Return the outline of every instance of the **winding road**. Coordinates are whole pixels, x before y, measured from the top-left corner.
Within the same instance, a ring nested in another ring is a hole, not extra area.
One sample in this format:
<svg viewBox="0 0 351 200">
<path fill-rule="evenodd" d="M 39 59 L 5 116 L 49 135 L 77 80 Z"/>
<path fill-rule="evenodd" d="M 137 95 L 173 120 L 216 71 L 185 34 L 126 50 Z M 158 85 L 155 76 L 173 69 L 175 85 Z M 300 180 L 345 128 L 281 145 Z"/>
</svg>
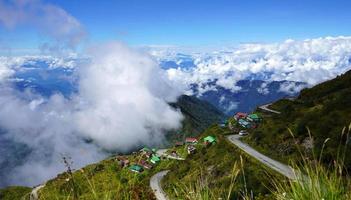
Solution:
<svg viewBox="0 0 351 200">
<path fill-rule="evenodd" d="M 161 186 L 161 181 L 164 176 L 169 172 L 169 170 L 165 170 L 157 173 L 151 177 L 150 182 L 150 186 L 155 195 L 156 199 L 159 200 L 168 200 L 166 193 L 163 190 Z"/>
<path fill-rule="evenodd" d="M 248 154 L 256 159 L 263 164 L 290 179 L 294 180 L 296 179 L 296 175 L 293 169 L 289 166 L 272 159 L 262 154 L 254 149 L 248 145 L 240 141 L 239 138 L 242 136 L 238 135 L 231 135 L 227 137 L 229 141 Z M 167 171 L 162 171 L 158 173 L 151 177 L 150 182 L 150 186 L 154 193 L 157 200 L 167 200 L 167 196 L 163 190 L 160 183 L 162 179 L 170 170 L 165 170 Z M 166 153 L 167 149 L 161 149 L 157 151 L 157 154 L 167 156 L 168 158 L 180 160 L 184 160 L 184 158 L 179 158 L 173 157 L 167 154 Z M 280 114 L 281 112 L 273 110 L 268 108 L 271 104 L 266 104 L 259 107 L 261 109 L 271 113 Z"/>
<path fill-rule="evenodd" d="M 38 200 L 38 192 L 41 188 L 45 187 L 44 183 L 43 185 L 40 185 L 34 188 L 33 189 L 30 194 L 30 200 Z"/>
<path fill-rule="evenodd" d="M 268 106 L 269 106 L 273 103 L 268 103 L 270 104 L 266 104 L 258 107 L 261 109 L 272 113 L 278 114 L 281 114 L 281 112 L 274 110 L 268 108 Z"/>
<path fill-rule="evenodd" d="M 296 178 L 296 174 L 293 169 L 289 166 L 272 159 L 262 154 L 254 149 L 248 145 L 240 141 L 239 138 L 242 136 L 238 135 L 231 135 L 227 137 L 229 141 L 245 152 L 259 161 L 268 167 L 274 170 L 290 179 L 295 180 Z M 281 114 L 281 112 L 267 108 L 272 104 L 270 103 L 258 107 L 261 109 L 272 113 L 279 114 Z"/>
<path fill-rule="evenodd" d="M 290 179 L 294 180 L 296 179 L 296 175 L 294 171 L 290 166 L 283 164 L 264 155 L 260 153 L 248 145 L 240 141 L 239 138 L 242 136 L 236 135 L 231 135 L 227 137 L 229 141 L 245 152 L 259 161 L 268 167 L 274 170 Z"/>
</svg>

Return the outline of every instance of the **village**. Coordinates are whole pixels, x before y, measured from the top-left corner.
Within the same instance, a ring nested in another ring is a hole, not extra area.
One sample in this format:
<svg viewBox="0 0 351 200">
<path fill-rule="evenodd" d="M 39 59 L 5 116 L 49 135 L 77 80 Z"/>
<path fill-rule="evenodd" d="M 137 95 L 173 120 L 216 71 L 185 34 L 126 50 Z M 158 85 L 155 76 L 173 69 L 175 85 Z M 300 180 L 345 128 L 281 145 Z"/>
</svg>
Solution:
<svg viewBox="0 0 351 200">
<path fill-rule="evenodd" d="M 153 148 L 144 147 L 137 152 L 133 153 L 139 156 L 138 162 L 131 163 L 126 156 L 116 156 L 116 160 L 120 163 L 118 164 L 123 168 L 128 168 L 131 172 L 140 173 L 145 170 L 149 170 L 158 165 L 161 161 L 166 159 L 185 160 L 185 158 L 181 157 L 179 153 L 175 150 L 162 149 L 158 150 Z M 186 153 L 190 155 L 195 153 L 198 145 L 209 146 L 216 143 L 216 138 L 212 136 L 208 136 L 204 138 L 201 144 L 197 138 L 192 138 L 190 137 L 186 138 L 184 142 L 176 142 L 174 147 L 186 146 Z"/>
<path fill-rule="evenodd" d="M 173 149 L 160 149 L 158 150 L 154 148 L 144 147 L 137 152 L 133 152 L 139 157 L 138 161 L 131 163 L 129 159 L 125 156 L 116 156 L 116 160 L 122 168 L 126 168 L 135 173 L 141 173 L 145 170 L 149 170 L 158 165 L 161 161 L 166 159 L 185 160 L 186 156 L 196 153 L 197 149 L 201 146 L 207 147 L 216 144 L 217 140 L 214 136 L 209 135 L 201 139 L 193 137 L 188 137 L 181 141 L 175 142 Z M 249 114 L 241 112 L 238 112 L 232 117 L 227 120 L 223 123 L 219 124 L 222 128 L 228 128 L 232 131 L 242 136 L 248 135 L 248 130 L 251 129 L 257 128 L 260 122 L 262 122 L 262 118 L 256 113 Z M 179 149 L 185 149 L 185 152 L 179 152 L 178 153 Z M 180 147 L 185 147 L 183 148 L 179 148 Z M 178 148 L 178 152 L 176 149 Z"/>
</svg>

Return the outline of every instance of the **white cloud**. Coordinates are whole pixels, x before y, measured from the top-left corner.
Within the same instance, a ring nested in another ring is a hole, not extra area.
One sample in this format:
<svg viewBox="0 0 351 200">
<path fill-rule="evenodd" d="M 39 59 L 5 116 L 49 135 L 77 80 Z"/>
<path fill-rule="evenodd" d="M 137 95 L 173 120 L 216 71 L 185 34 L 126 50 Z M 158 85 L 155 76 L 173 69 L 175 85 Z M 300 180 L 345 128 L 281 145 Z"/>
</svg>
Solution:
<svg viewBox="0 0 351 200">
<path fill-rule="evenodd" d="M 166 131 L 180 127 L 182 118 L 181 112 L 169 107 L 168 102 L 175 101 L 180 94 L 178 90 L 169 85 L 167 77 L 154 60 L 147 55 L 128 48 L 120 43 L 110 43 L 97 46 L 90 53 L 90 62 L 77 68 L 79 75 L 79 92 L 67 99 L 60 94 L 55 94 L 48 98 L 32 92 L 28 89 L 23 92 L 13 89 L 6 77 L 0 85 L 0 126 L 7 134 L 0 133 L 0 136 L 28 146 L 31 150 L 24 164 L 16 167 L 7 172 L 7 180 L 0 180 L 0 185 L 17 184 L 34 185 L 54 176 L 64 168 L 60 160 L 60 154 L 70 155 L 74 162 L 74 167 L 80 167 L 103 158 L 106 154 L 102 152 L 102 149 L 125 151 L 140 145 L 156 145 L 162 143 Z M 26 59 L 15 59 L 10 62 L 13 69 L 20 70 L 21 67 L 14 65 L 26 63 Z M 92 143 L 86 143 L 84 139 L 90 139 Z M 0 164 L 6 161 L 0 160 Z"/>
<path fill-rule="evenodd" d="M 264 84 L 263 82 L 259 88 L 257 88 L 257 90 L 260 94 L 267 95 L 269 94 L 269 90 L 267 86 L 268 86 L 268 84 L 264 82 Z"/>
<path fill-rule="evenodd" d="M 1 59 L 0 57 L 0 82 L 6 79 L 11 76 L 14 72 L 13 68 L 12 70 L 11 68 L 7 62 L 4 62 L 5 59 Z"/>
<path fill-rule="evenodd" d="M 236 109 L 237 109 L 237 108 L 239 104 L 238 102 L 229 102 L 228 106 L 226 108 L 226 112 L 229 113 L 233 110 Z"/>
<path fill-rule="evenodd" d="M 217 80 L 217 85 L 235 91 L 240 90 L 236 85 L 237 81 L 245 79 L 262 79 L 268 81 L 279 81 L 286 80 L 291 81 L 304 82 L 310 85 L 314 85 L 334 77 L 350 69 L 351 51 L 351 37 L 339 36 L 341 37 L 329 37 L 305 40 L 301 41 L 287 40 L 281 43 L 267 44 L 245 44 L 229 51 L 218 51 L 211 53 L 200 53 L 192 54 L 196 67 L 189 69 L 184 69 L 180 68 L 168 70 L 168 76 L 174 81 L 188 86 L 195 83 L 200 85 L 205 84 L 211 81 Z M 216 87 L 210 87 L 200 92 L 205 92 Z"/>
<path fill-rule="evenodd" d="M 78 111 L 76 118 L 80 132 L 91 138 L 103 147 L 110 149 L 114 149 L 118 148 L 125 149 L 131 148 L 137 144 L 151 144 L 160 143 L 163 137 L 163 129 L 174 129 L 179 127 L 182 117 L 180 113 L 172 109 L 167 103 L 167 101 L 175 101 L 179 93 L 168 85 L 166 77 L 153 60 L 146 55 L 133 51 L 118 43 L 113 43 L 97 47 L 93 52 L 92 57 L 92 63 L 86 68 L 82 70 L 80 85 L 80 97 L 85 101 L 82 110 Z"/>
<path fill-rule="evenodd" d="M 307 86 L 308 85 L 299 83 L 291 82 L 285 82 L 281 84 L 280 83 L 279 91 L 286 93 L 290 95 L 291 95 L 295 94 L 299 92 L 303 89 L 307 87 Z"/>
<path fill-rule="evenodd" d="M 69 47 L 74 47 L 85 37 L 86 33 L 81 25 L 78 20 L 61 8 L 52 4 L 42 2 L 41 0 L 12 0 L 8 1 L 4 0 L 0 0 L 0 24 L 3 24 L 6 28 L 12 29 L 18 26 L 24 25 L 28 25 L 36 27 L 42 33 L 51 37 L 56 40 L 61 44 L 63 43 Z"/>
</svg>

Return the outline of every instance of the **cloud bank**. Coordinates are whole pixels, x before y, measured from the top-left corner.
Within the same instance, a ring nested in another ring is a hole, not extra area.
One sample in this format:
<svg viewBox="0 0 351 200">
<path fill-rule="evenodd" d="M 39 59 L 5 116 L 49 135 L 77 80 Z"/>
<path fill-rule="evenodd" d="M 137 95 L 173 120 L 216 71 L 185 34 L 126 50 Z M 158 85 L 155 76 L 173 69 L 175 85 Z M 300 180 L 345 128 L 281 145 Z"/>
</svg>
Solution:
<svg viewBox="0 0 351 200">
<path fill-rule="evenodd" d="M 64 166 L 59 162 L 62 154 L 70 156 L 75 163 L 74 167 L 79 167 L 106 157 L 106 150 L 125 152 L 139 145 L 156 145 L 162 143 L 166 131 L 179 128 L 182 117 L 181 112 L 169 107 L 168 102 L 175 101 L 180 92 L 172 87 L 166 75 L 150 56 L 116 42 L 93 46 L 86 54 L 85 62 L 78 63 L 75 56 L 59 58 L 48 56 L 0 57 L 0 141 L 9 144 L 9 148 L 0 148 L 1 155 L 0 166 L 6 168 L 6 172 L 0 174 L 0 186 L 14 184 L 29 185 L 38 184 L 62 171 Z M 60 7 L 37 0 L 18 0 L 8 1 L 0 0 L 0 24 L 9 29 L 20 27 L 32 27 L 51 39 L 50 43 L 41 45 L 42 50 L 52 52 L 59 51 L 76 47 L 82 40 L 86 34 L 80 22 Z M 54 70 L 58 68 L 71 71 L 73 77 L 61 77 L 67 79 L 77 79 L 77 92 L 65 97 L 60 91 L 48 96 L 44 95 L 30 87 L 25 87 L 23 91 L 15 87 L 16 81 L 24 81 L 15 77 L 20 72 L 33 71 L 43 79 L 47 79 L 48 74 L 43 70 L 34 71 L 42 67 L 48 70 Z M 23 155 L 16 156 L 6 156 L 23 151 Z"/>
<path fill-rule="evenodd" d="M 245 44 L 235 48 L 228 48 L 224 51 L 218 51 L 210 53 L 193 53 L 188 55 L 194 59 L 195 67 L 189 69 L 180 67 L 167 69 L 169 78 L 189 89 L 192 84 L 204 85 L 199 94 L 215 89 L 215 87 L 208 87 L 207 83 L 215 81 L 217 86 L 234 91 L 241 90 L 236 85 L 237 81 L 245 79 L 256 79 L 268 81 L 280 81 L 285 80 L 289 81 L 304 82 L 311 86 L 332 78 L 350 69 L 351 57 L 351 37 L 339 36 L 341 37 L 329 37 L 313 39 L 309 39 L 301 41 L 287 40 L 281 43 L 267 44 Z M 175 53 L 168 49 L 168 53 L 151 51 L 155 56 L 162 55 L 170 59 L 178 60 L 180 62 Z"/>
<path fill-rule="evenodd" d="M 95 48 L 92 52 L 92 63 L 86 68 L 82 68 L 80 82 L 80 98 L 84 101 L 75 117 L 78 123 L 79 131 L 85 134 L 85 136 L 91 138 L 104 148 L 113 149 L 117 147 L 124 149 L 132 148 L 136 144 L 150 144 L 161 143 L 163 136 L 163 130 L 175 129 L 180 126 L 181 114 L 170 107 L 166 102 L 174 102 L 180 93 L 175 89 L 171 88 L 167 82 L 166 75 L 158 67 L 157 63 L 149 57 L 138 52 L 133 51 L 118 43 L 112 43 Z"/>
<path fill-rule="evenodd" d="M 13 69 L 21 69 L 15 63 L 24 63 L 19 59 L 15 59 L 3 66 L 4 70 L 0 90 L 0 126 L 3 131 L 0 137 L 24 145 L 30 149 L 29 154 L 22 158 L 24 162 L 7 172 L 7 176 L 0 181 L 0 185 L 19 184 L 31 185 L 41 183 L 64 169 L 60 161 L 60 154 L 69 155 L 75 163 L 73 167 L 80 167 L 103 158 L 107 155 L 105 150 L 118 151 L 127 151 L 139 145 L 155 145 L 163 143 L 164 133 L 168 130 L 179 128 L 182 117 L 181 113 L 169 106 L 168 102 L 175 101 L 180 92 L 170 86 L 166 74 L 160 69 L 155 61 L 149 56 L 127 47 L 122 44 L 114 42 L 96 46 L 88 54 L 90 58 L 88 64 L 77 67 L 79 90 L 67 99 L 60 92 L 49 97 L 45 97 L 28 88 L 22 92 L 15 89 L 10 80 Z M 0 159 L 0 164 L 5 164 L 6 160 Z"/>
</svg>

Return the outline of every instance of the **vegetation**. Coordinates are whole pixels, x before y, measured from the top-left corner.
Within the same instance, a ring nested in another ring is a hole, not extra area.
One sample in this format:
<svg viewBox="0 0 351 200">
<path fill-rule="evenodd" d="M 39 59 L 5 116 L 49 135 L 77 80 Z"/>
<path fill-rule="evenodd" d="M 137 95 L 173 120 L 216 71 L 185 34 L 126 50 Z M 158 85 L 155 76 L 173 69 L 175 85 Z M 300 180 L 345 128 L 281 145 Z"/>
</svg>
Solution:
<svg viewBox="0 0 351 200">
<path fill-rule="evenodd" d="M 220 197 L 224 199 L 236 199 L 239 197 L 248 198 L 252 195 L 262 199 L 271 199 L 270 191 L 267 187 L 270 183 L 271 174 L 270 170 L 262 166 L 258 162 L 242 153 L 226 140 L 224 134 L 229 133 L 228 129 L 219 127 L 216 124 L 201 135 L 202 140 L 207 134 L 216 137 L 216 144 L 205 146 L 200 139 L 197 148 L 197 153 L 188 156 L 185 161 L 165 160 L 151 170 L 147 170 L 141 173 L 133 173 L 127 168 L 122 168 L 116 161 L 114 157 L 105 160 L 98 163 L 87 166 L 70 174 L 66 172 L 58 175 L 56 178 L 47 182 L 45 187 L 39 191 L 39 195 L 40 199 L 75 199 L 75 191 L 78 199 L 154 199 L 153 193 L 149 187 L 149 181 L 151 176 L 157 172 L 166 169 L 171 169 L 170 173 L 165 178 L 163 182 L 163 187 L 171 197 L 177 198 L 181 197 L 187 199 L 216 199 Z M 142 158 L 137 154 L 127 156 L 131 163 L 136 163 Z M 182 155 L 186 156 L 185 146 L 172 148 Z M 278 175 L 277 179 L 285 180 L 286 179 Z"/>
<path fill-rule="evenodd" d="M 170 165 L 170 171 L 163 180 L 163 187 L 171 199 L 216 199 L 220 198 L 225 199 L 235 199 L 242 197 L 253 195 L 262 198 L 270 199 L 270 192 L 269 188 L 272 171 L 263 166 L 257 161 L 243 153 L 235 146 L 226 140 L 225 135 L 231 132 L 226 128 L 221 128 L 217 126 L 212 126 L 203 133 L 200 137 L 201 138 L 211 135 L 215 136 L 217 140 L 216 144 L 205 146 L 200 139 L 198 144 L 196 145 L 197 153 L 188 156 L 186 160 L 180 162 L 175 165 Z M 275 176 L 281 180 L 285 180 L 285 178 L 279 175 Z M 178 147 L 178 151 L 184 151 L 182 147 Z"/>
<path fill-rule="evenodd" d="M 343 174 L 342 165 L 336 164 L 331 168 L 327 168 L 320 163 L 316 162 L 309 162 L 309 161 L 301 165 L 293 165 L 297 172 L 298 177 L 297 181 L 291 180 L 287 182 L 282 182 L 278 180 L 273 181 L 274 187 L 273 193 L 275 199 L 280 200 L 300 199 L 305 200 L 318 200 L 322 199 L 327 200 L 351 200 L 351 183 L 349 178 Z"/>
<path fill-rule="evenodd" d="M 246 141 L 259 150 L 277 159 L 287 162 L 297 160 L 301 158 L 298 148 L 300 148 L 305 157 L 312 159 L 313 154 L 318 155 L 322 153 L 322 147 L 324 146 L 321 163 L 328 167 L 334 162 L 338 155 L 338 147 L 350 152 L 351 148 L 347 143 L 350 137 L 348 134 L 340 134 L 344 128 L 350 124 L 351 120 L 351 71 L 350 71 L 336 78 L 318 85 L 312 88 L 303 90 L 299 96 L 294 100 L 283 99 L 274 103 L 271 108 L 283 112 L 280 114 L 265 114 L 271 117 L 264 117 L 264 121 L 260 127 L 252 131 L 250 138 Z M 351 157 L 345 157 L 344 163 L 347 170 L 351 170 Z M 327 144 L 324 144 L 325 139 L 329 140 Z"/>
<path fill-rule="evenodd" d="M 28 187 L 16 186 L 12 186 L 4 189 L 0 189 L 0 199 L 3 200 L 15 200 L 25 198 L 29 198 L 30 193 L 32 189 Z"/>
<path fill-rule="evenodd" d="M 336 200 L 342 199 L 351 200 L 351 181 L 349 175 L 345 169 L 345 165 L 344 161 L 346 156 L 347 144 L 342 144 L 340 143 L 338 147 L 334 147 L 337 149 L 337 156 L 332 164 L 328 166 L 321 162 L 323 158 L 323 153 L 329 140 L 329 138 L 324 141 L 321 152 L 318 156 L 314 153 L 314 149 L 312 149 L 312 159 L 303 155 L 299 146 L 296 147 L 301 154 L 301 162 L 293 161 L 292 165 L 295 170 L 297 180 L 287 182 L 273 181 L 275 187 L 275 191 L 273 191 L 275 198 L 279 200 L 300 199 L 306 199 L 319 200 L 317 199 Z M 348 128 L 343 130 L 342 135 L 347 135 L 348 136 L 351 130 L 351 125 Z"/>
<path fill-rule="evenodd" d="M 89 165 L 81 169 L 74 172 L 72 177 L 67 172 L 60 174 L 54 179 L 47 182 L 45 187 L 39 191 L 39 195 L 40 199 L 75 199 L 74 190 L 77 192 L 78 199 L 84 199 L 89 200 L 94 199 L 98 200 L 103 199 L 147 199 L 154 199 L 154 195 L 149 187 L 149 181 L 151 176 L 157 172 L 169 167 L 174 161 L 170 160 L 165 160 L 151 170 L 145 170 L 141 173 L 136 173 L 131 171 L 126 167 L 122 168 L 113 156 L 96 164 Z M 138 154 L 134 154 L 126 157 L 132 163 L 137 163 L 141 160 L 141 156 Z M 72 184 L 74 180 L 75 186 Z"/>
<path fill-rule="evenodd" d="M 168 141 L 172 142 L 177 141 L 182 141 L 185 137 L 192 136 L 197 136 L 201 133 L 211 125 L 219 122 L 226 118 L 224 114 L 212 105 L 205 101 L 200 100 L 193 96 L 189 96 L 183 95 L 179 97 L 177 102 L 170 105 L 177 109 L 180 109 L 185 118 L 182 123 L 182 128 L 179 130 L 174 132 L 170 132 L 167 136 Z"/>
</svg>

